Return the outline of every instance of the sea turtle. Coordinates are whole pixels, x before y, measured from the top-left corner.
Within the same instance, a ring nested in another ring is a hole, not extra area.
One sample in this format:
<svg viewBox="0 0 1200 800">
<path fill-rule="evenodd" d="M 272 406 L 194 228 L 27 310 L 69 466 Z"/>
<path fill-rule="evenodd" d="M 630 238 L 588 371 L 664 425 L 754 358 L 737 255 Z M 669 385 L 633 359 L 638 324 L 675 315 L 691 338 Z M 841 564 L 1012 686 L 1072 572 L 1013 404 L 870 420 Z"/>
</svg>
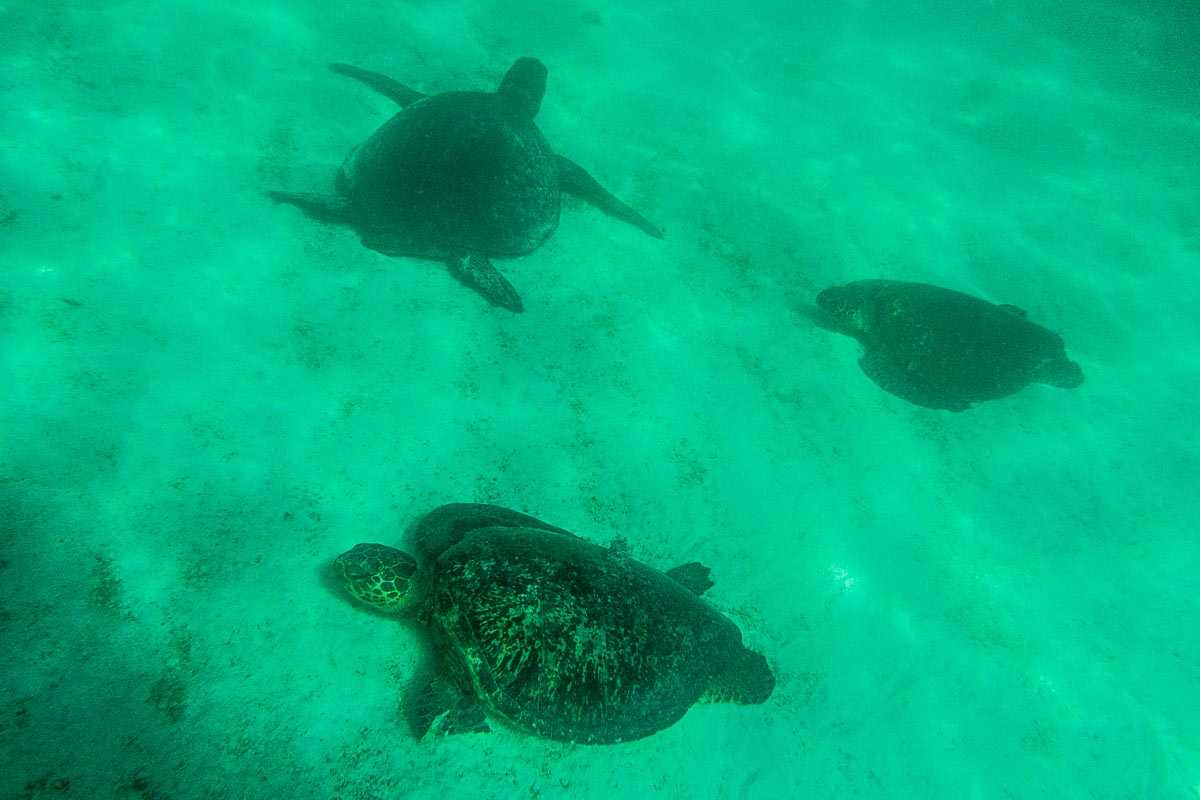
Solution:
<svg viewBox="0 0 1200 800">
<path fill-rule="evenodd" d="M 1063 341 L 1058 335 L 1028 320 L 1025 311 L 1012 305 L 997 305 L 967 294 L 927 284 L 886 280 L 864 280 L 822 290 L 816 303 L 825 313 L 828 327 L 858 339 L 865 350 L 859 364 L 864 373 L 885 390 L 912 403 L 929 408 L 962 411 L 977 402 L 1009 396 L 1033 382 L 1074 389 L 1085 380 L 1080 366 L 1066 357 Z"/>
<path fill-rule="evenodd" d="M 335 195 L 272 191 L 272 198 L 298 206 L 315 218 L 347 224 L 356 229 L 364 245 L 386 255 L 444 260 L 453 276 L 494 304 L 517 312 L 524 308 L 518 294 L 488 258 L 518 256 L 536 249 L 558 226 L 562 191 L 576 196 L 660 239 L 662 231 L 606 190 L 580 166 L 551 150 L 534 121 L 545 90 L 547 69 L 538 59 L 525 57 L 513 63 L 495 92 L 456 91 L 426 96 L 383 75 L 344 64 L 331 64 L 333 71 L 358 80 L 397 102 L 403 108 L 347 156 L 338 174 Z"/>
<path fill-rule="evenodd" d="M 419 524 L 414 535 L 418 558 L 381 544 L 360 544 L 334 560 L 334 573 L 353 597 L 378 611 L 411 616 L 429 627 L 437 660 L 433 680 L 413 686 L 405 709 L 417 735 L 487 730 L 487 719 L 550 739 L 592 744 L 621 742 L 648 736 L 678 721 L 693 703 L 703 700 L 754 704 L 766 701 L 776 681 L 763 655 L 745 648 L 739 628 L 700 597 L 711 585 L 708 568 L 695 561 L 662 573 L 632 558 L 623 546 L 602 547 L 527 515 L 494 505 L 453 504 L 434 509 Z"/>
</svg>

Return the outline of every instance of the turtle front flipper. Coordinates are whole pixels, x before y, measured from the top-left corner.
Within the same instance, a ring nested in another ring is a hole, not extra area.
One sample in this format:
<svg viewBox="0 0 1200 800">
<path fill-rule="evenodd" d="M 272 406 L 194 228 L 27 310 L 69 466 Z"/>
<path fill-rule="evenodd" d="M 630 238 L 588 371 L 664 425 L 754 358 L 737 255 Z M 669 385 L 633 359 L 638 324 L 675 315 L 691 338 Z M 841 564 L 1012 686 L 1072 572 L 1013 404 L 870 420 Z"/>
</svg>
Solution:
<svg viewBox="0 0 1200 800">
<path fill-rule="evenodd" d="M 447 735 L 490 732 L 483 707 L 473 698 L 463 693 L 451 681 L 437 675 L 430 677 L 424 676 L 415 680 L 408 690 L 404 703 L 404 713 L 413 734 L 419 741 L 428 734 Z"/>
<path fill-rule="evenodd" d="M 500 506 L 488 504 L 453 503 L 434 508 L 422 518 L 415 531 L 414 536 L 418 551 L 424 558 L 431 559 L 460 541 L 470 532 L 485 528 L 523 528 L 548 531 L 575 538 L 579 538 L 566 530 L 542 521 L 534 517 Z"/>
<path fill-rule="evenodd" d="M 613 195 L 601 185 L 584 169 L 572 161 L 560 155 L 555 156 L 559 169 L 560 189 L 587 201 L 604 212 L 639 228 L 652 237 L 660 239 L 664 238 L 663 232 L 640 214 Z"/>
<path fill-rule="evenodd" d="M 466 256 L 451 258 L 447 262 L 450 273 L 462 283 L 482 295 L 489 303 L 518 313 L 523 311 L 523 304 L 515 289 L 507 279 L 498 271 L 487 257 L 477 252 Z"/>
<path fill-rule="evenodd" d="M 859 365 L 864 374 L 885 391 L 916 405 L 937 410 L 946 410 L 958 413 L 970 409 L 970 403 L 963 399 L 944 392 L 939 392 L 924 381 L 916 378 L 896 363 L 896 359 L 877 349 L 868 349 L 859 360 Z"/>
<path fill-rule="evenodd" d="M 357 80 L 396 102 L 399 106 L 404 107 L 424 97 L 422 93 L 410 88 L 387 76 L 342 63 L 330 63 L 330 69 L 337 73 Z"/>
<path fill-rule="evenodd" d="M 299 208 L 312 218 L 327 222 L 345 223 L 350 221 L 352 209 L 348 200 L 342 196 L 313 193 L 304 193 L 277 191 L 268 191 L 269 196 L 276 201 L 293 205 Z"/>
</svg>

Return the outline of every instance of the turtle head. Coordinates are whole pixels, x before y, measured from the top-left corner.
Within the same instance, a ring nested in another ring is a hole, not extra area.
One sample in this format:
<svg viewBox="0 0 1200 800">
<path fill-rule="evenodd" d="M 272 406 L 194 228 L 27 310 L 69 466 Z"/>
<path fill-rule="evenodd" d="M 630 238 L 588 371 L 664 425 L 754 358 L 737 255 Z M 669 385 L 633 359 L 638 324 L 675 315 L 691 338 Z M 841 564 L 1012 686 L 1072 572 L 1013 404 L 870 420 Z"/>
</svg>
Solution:
<svg viewBox="0 0 1200 800">
<path fill-rule="evenodd" d="M 872 320 L 872 309 L 876 298 L 878 281 L 859 281 L 840 286 L 830 287 L 819 293 L 815 302 L 824 315 L 823 325 L 845 334 L 858 337 L 870 333 Z"/>
<path fill-rule="evenodd" d="M 535 58 L 524 57 L 517 60 L 509 69 L 497 90 L 497 94 L 505 98 L 512 106 L 531 119 L 536 116 L 546 89 L 547 69 L 544 64 Z"/>
<path fill-rule="evenodd" d="M 410 610 L 422 597 L 418 564 L 413 557 L 398 549 L 379 544 L 363 543 L 340 555 L 334 561 L 334 568 L 349 593 L 359 601 L 376 609 L 391 614 L 399 614 Z"/>
<path fill-rule="evenodd" d="M 834 319 L 844 323 L 851 319 L 855 311 L 862 303 L 861 293 L 852 285 L 830 287 L 820 292 L 816 299 L 817 306 Z"/>
<path fill-rule="evenodd" d="M 1076 388 L 1084 382 L 1084 374 L 1079 364 L 1067 358 L 1065 354 L 1058 354 L 1040 362 L 1035 369 L 1034 380 L 1057 388 L 1070 389 Z"/>
</svg>

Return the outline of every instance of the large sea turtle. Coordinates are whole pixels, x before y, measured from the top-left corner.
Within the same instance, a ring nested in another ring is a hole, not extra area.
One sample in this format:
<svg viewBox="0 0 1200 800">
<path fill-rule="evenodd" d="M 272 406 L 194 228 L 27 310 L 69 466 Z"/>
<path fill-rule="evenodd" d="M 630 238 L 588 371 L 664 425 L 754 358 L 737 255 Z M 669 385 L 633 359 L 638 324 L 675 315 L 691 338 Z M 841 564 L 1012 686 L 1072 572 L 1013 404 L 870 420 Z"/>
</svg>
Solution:
<svg viewBox="0 0 1200 800">
<path fill-rule="evenodd" d="M 1074 389 L 1085 380 L 1080 366 L 1066 356 L 1063 340 L 1056 334 L 1028 320 L 1025 311 L 1012 305 L 999 305 L 959 292 L 927 284 L 885 280 L 861 280 L 821 291 L 816 303 L 825 313 L 829 327 L 858 339 L 865 349 L 859 364 L 864 373 L 883 389 L 919 406 L 962 412 L 973 403 L 1008 396 L 1034 382 Z"/>
<path fill-rule="evenodd" d="M 333 71 L 359 80 L 397 102 L 403 108 L 347 156 L 338 174 L 335 195 L 271 191 L 274 199 L 294 204 L 319 219 L 347 224 L 356 229 L 364 245 L 386 255 L 444 260 L 453 275 L 494 304 L 517 312 L 523 308 L 519 295 L 488 258 L 518 256 L 536 249 L 558 226 L 562 191 L 573 194 L 661 239 L 661 230 L 606 190 L 580 166 L 551 150 L 534 121 L 545 91 L 547 68 L 535 58 L 521 58 L 511 66 L 495 92 L 456 91 L 427 96 L 382 75 L 344 64 L 331 64 Z"/>
<path fill-rule="evenodd" d="M 699 596 L 711 586 L 707 568 L 695 561 L 662 573 L 630 557 L 622 547 L 601 547 L 532 517 L 498 506 L 454 503 L 434 510 L 419 523 L 415 534 L 418 559 L 384 544 L 360 544 L 335 559 L 334 571 L 352 596 L 379 611 L 413 616 L 431 629 L 437 662 L 432 680 L 409 691 L 406 710 L 418 734 L 487 730 L 487 719 L 551 739 L 584 743 L 612 743 L 645 737 L 678 721 L 693 703 L 704 700 L 759 704 L 771 695 L 775 679 L 763 655 L 745 648 L 739 628 Z"/>
</svg>

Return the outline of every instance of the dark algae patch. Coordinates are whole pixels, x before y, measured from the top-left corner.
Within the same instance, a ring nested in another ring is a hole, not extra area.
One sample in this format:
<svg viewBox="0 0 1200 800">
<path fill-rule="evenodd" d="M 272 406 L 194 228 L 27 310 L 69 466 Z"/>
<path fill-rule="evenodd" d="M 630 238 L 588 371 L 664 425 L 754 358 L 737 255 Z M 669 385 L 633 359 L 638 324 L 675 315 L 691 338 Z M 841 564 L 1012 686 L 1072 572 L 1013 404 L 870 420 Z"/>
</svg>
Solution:
<svg viewBox="0 0 1200 800">
<path fill-rule="evenodd" d="M 148 701 L 153 707 L 173 723 L 179 722 L 185 715 L 187 708 L 187 685 L 179 669 L 167 668 L 151 688 Z"/>
<path fill-rule="evenodd" d="M 124 609 L 122 598 L 123 594 L 123 584 L 117 573 L 113 560 L 106 553 L 98 551 L 92 554 L 93 564 L 91 571 L 91 585 L 89 591 L 89 602 L 93 607 L 119 615 Z"/>
<path fill-rule="evenodd" d="M 71 779 L 47 774 L 26 783 L 22 792 L 17 796 L 17 800 L 33 800 L 37 798 L 52 797 L 65 794 L 69 791 L 71 784 Z"/>
<path fill-rule="evenodd" d="M 192 635 L 186 627 L 179 626 L 172 629 L 169 642 L 170 653 L 158 678 L 150 688 L 147 703 L 164 716 L 172 724 L 180 722 L 187 712 L 189 693 L 189 681 L 195 671 L 192 662 Z"/>
</svg>

